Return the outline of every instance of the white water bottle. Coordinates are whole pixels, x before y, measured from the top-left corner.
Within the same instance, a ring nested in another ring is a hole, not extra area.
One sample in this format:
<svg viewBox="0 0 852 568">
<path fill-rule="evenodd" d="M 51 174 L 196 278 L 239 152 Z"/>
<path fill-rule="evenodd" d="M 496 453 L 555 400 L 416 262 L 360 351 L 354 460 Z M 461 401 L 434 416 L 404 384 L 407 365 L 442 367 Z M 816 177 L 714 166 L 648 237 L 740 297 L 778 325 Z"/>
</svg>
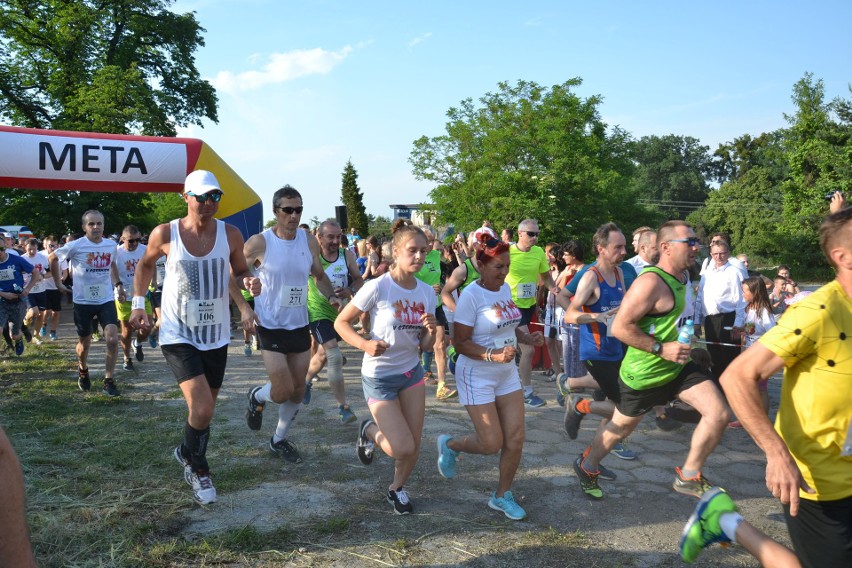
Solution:
<svg viewBox="0 0 852 568">
<path fill-rule="evenodd" d="M 687 319 L 684 324 L 680 329 L 677 341 L 682 344 L 690 344 L 694 335 L 694 325 L 692 319 Z"/>
</svg>

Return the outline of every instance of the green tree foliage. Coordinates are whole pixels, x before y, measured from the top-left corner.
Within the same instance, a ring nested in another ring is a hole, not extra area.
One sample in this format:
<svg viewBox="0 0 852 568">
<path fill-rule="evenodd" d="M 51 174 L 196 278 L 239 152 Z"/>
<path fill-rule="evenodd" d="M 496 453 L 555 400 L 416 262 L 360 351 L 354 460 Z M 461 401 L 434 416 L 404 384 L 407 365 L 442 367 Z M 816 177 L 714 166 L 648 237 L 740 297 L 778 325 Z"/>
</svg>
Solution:
<svg viewBox="0 0 852 568">
<path fill-rule="evenodd" d="M 363 201 L 363 194 L 359 188 L 357 182 L 358 175 L 350 159 L 347 162 L 342 175 L 342 184 L 341 188 L 342 196 L 342 202 L 346 207 L 349 227 L 344 227 L 344 230 L 350 228 L 354 227 L 358 235 L 366 235 L 369 225 L 369 221 Z"/>
<path fill-rule="evenodd" d="M 697 138 L 670 134 L 663 136 L 645 136 L 631 145 L 631 155 L 637 165 L 631 186 L 642 198 L 642 202 L 663 209 L 666 216 L 671 219 L 682 219 L 699 204 L 704 202 L 710 190 L 708 179 L 712 171 L 712 160 L 707 146 L 702 146 Z"/>
<path fill-rule="evenodd" d="M 748 134 L 744 134 L 725 144 L 720 144 L 713 155 L 712 176 L 720 184 L 739 179 L 753 168 L 763 168 L 773 181 L 780 182 L 786 178 L 789 172 L 783 145 L 784 141 L 783 130 L 769 133 L 763 133 L 755 138 Z"/>
<path fill-rule="evenodd" d="M 392 220 L 386 216 L 376 216 L 368 213 L 368 224 L 369 228 L 367 232 L 363 233 L 358 233 L 365 237 L 370 235 L 374 235 L 378 237 L 381 235 L 389 236 L 392 223 Z"/>
<path fill-rule="evenodd" d="M 497 93 L 487 93 L 476 103 L 468 98 L 449 110 L 446 134 L 431 138 L 424 136 L 415 141 L 410 159 L 415 177 L 437 184 L 430 194 L 439 224 L 451 223 L 460 228 L 477 228 L 485 217 L 499 227 L 512 227 L 526 217 L 538 218 L 545 239 L 564 239 L 570 236 L 588 236 L 604 221 L 611 220 L 628 227 L 657 221 L 657 216 L 651 209 L 636 205 L 638 195 L 629 186 L 634 167 L 629 154 L 629 135 L 618 128 L 608 129 L 598 113 L 601 97 L 581 98 L 571 91 L 582 83 L 576 78 L 547 89 L 532 82 L 520 81 L 515 85 L 500 82 Z"/>
<path fill-rule="evenodd" d="M 173 0 L 111 0 L 105 3 L 88 0 L 8 0 L 0 3 L 0 121 L 26 127 L 125 134 L 175 136 L 177 126 L 200 124 L 203 117 L 217 122 L 217 99 L 213 86 L 201 78 L 192 55 L 203 44 L 202 29 L 192 13 L 176 14 L 168 10 Z M 151 218 L 153 204 L 144 195 L 128 193 L 5 191 L 0 196 L 0 221 L 24 223 L 40 233 L 60 233 L 69 222 L 77 230 L 79 214 L 91 207 L 105 211 L 108 227 L 117 227 Z"/>
<path fill-rule="evenodd" d="M 785 243 L 780 233 L 783 198 L 777 188 L 777 181 L 772 178 L 770 170 L 762 167 L 749 168 L 741 177 L 722 185 L 719 190 L 711 192 L 702 208 L 687 217 L 687 221 L 693 225 L 699 234 L 707 235 L 719 231 L 729 234 L 734 253 L 745 253 L 760 259 L 777 258 L 787 253 L 784 249 Z"/>
</svg>

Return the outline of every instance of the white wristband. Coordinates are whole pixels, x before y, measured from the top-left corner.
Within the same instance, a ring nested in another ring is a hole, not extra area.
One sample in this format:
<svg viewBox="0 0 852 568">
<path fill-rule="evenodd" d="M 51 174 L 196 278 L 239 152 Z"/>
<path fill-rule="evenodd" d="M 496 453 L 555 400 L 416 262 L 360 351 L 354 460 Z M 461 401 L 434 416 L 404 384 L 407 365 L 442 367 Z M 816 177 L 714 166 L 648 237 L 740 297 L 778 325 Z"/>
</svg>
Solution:
<svg viewBox="0 0 852 568">
<path fill-rule="evenodd" d="M 133 310 L 140 309 L 145 310 L 145 296 L 133 296 L 131 306 Z"/>
</svg>

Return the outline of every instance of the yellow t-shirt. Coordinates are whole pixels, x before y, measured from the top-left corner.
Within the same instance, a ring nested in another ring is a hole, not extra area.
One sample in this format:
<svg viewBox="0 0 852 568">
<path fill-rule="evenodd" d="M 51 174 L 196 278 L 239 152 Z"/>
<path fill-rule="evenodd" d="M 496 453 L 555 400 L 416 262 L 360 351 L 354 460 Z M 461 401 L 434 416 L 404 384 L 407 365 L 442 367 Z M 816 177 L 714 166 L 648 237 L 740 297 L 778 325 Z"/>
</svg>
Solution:
<svg viewBox="0 0 852 568">
<path fill-rule="evenodd" d="M 521 252 L 514 243 L 510 248 L 510 268 L 505 282 L 510 286 L 513 301 L 519 308 L 528 308 L 534 306 L 536 301 L 536 291 L 540 274 L 549 272 L 549 267 L 544 249 L 535 245 L 527 252 Z"/>
<path fill-rule="evenodd" d="M 788 308 L 775 327 L 762 336 L 759 342 L 785 361 L 780 407 L 774 428 L 785 441 L 805 480 L 817 493 L 811 494 L 800 492 L 800 498 L 822 501 L 832 501 L 852 496 L 852 456 L 840 456 L 852 419 L 852 301 L 836 279 Z"/>
</svg>

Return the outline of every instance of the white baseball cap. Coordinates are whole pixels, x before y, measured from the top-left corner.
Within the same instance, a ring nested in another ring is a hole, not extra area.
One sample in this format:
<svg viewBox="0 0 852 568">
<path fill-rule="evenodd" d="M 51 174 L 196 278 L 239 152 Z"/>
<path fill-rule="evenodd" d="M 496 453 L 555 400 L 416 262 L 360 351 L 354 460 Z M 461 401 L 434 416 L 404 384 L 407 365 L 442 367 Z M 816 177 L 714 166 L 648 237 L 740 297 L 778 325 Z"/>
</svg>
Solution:
<svg viewBox="0 0 852 568">
<path fill-rule="evenodd" d="M 214 174 L 205 170 L 196 170 L 187 175 L 184 186 L 184 192 L 188 194 L 197 195 L 203 195 L 213 191 L 223 192 Z"/>
</svg>

